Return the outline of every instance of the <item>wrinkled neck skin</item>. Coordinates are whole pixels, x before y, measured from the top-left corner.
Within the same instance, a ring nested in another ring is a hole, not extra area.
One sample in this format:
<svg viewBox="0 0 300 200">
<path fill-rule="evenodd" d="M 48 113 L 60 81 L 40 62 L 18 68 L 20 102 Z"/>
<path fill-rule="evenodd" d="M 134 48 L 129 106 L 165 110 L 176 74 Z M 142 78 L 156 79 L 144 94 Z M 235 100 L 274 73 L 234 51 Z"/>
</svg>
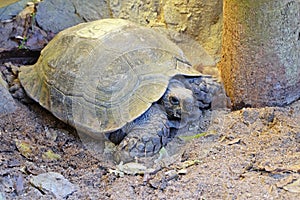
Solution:
<svg viewBox="0 0 300 200">
<path fill-rule="evenodd" d="M 193 94 L 192 90 L 189 88 L 188 81 L 183 77 L 179 76 L 172 79 L 169 84 L 168 88 L 161 100 L 161 104 L 163 108 L 166 112 L 170 121 L 170 127 L 179 129 L 184 127 L 193 122 L 199 119 L 201 114 L 201 110 L 199 109 L 197 101 Z"/>
</svg>

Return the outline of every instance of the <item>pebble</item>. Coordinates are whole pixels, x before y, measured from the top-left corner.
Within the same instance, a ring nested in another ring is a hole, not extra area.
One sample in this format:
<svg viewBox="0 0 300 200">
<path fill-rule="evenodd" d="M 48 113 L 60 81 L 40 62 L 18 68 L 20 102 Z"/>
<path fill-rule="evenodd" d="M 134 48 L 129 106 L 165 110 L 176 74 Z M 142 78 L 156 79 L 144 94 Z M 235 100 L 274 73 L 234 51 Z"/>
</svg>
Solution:
<svg viewBox="0 0 300 200">
<path fill-rule="evenodd" d="M 42 193 L 47 194 L 53 195 L 55 198 L 60 199 L 68 197 L 71 194 L 77 190 L 77 186 L 71 183 L 60 174 L 55 172 L 50 172 L 46 173 L 40 174 L 31 178 L 30 181 L 31 184 L 42 192 Z"/>
<path fill-rule="evenodd" d="M 178 172 L 179 175 L 186 175 L 187 173 L 187 169 L 180 169 Z"/>
<path fill-rule="evenodd" d="M 6 198 L 5 199 L 5 194 L 2 192 L 0 192 L 0 200 L 5 200 Z"/>
</svg>

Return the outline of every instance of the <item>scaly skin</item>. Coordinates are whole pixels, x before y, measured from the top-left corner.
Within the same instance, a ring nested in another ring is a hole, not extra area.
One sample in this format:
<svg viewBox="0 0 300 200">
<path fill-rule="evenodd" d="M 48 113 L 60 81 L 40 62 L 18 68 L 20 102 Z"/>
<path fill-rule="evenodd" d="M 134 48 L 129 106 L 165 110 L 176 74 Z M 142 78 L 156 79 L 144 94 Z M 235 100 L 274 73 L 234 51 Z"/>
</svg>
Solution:
<svg viewBox="0 0 300 200">
<path fill-rule="evenodd" d="M 201 110 L 205 109 L 209 109 L 213 94 L 219 85 L 207 78 L 196 78 L 176 77 L 171 80 L 167 90 L 161 100 L 151 106 L 143 115 L 132 122 L 119 131 L 110 134 L 109 139 L 118 145 L 116 155 L 115 153 L 116 160 L 130 161 L 137 157 L 146 157 L 155 155 L 159 150 L 170 142 L 174 136 L 174 132 L 170 131 L 171 127 L 175 131 L 186 126 L 191 122 L 197 120 L 201 117 Z"/>
</svg>

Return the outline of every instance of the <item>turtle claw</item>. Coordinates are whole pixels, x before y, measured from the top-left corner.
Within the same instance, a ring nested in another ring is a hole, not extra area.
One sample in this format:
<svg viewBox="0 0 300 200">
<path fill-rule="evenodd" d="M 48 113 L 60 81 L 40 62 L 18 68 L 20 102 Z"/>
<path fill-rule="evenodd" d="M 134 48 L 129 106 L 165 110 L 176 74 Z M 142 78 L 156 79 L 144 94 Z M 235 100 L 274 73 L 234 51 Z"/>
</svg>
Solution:
<svg viewBox="0 0 300 200">
<path fill-rule="evenodd" d="M 161 148 L 163 144 L 162 145 L 161 138 L 157 137 L 153 137 L 147 141 L 142 141 L 144 140 L 139 141 L 129 150 L 132 157 L 145 157 L 152 156 L 158 152 Z"/>
<path fill-rule="evenodd" d="M 128 138 L 128 135 L 126 139 L 125 139 L 118 145 L 117 150 L 115 154 L 115 157 L 117 161 L 122 161 L 126 162 L 134 160 L 137 157 L 147 157 L 155 155 L 162 147 L 163 146 L 161 137 L 157 135 L 153 135 L 153 137 L 145 139 L 145 137 L 139 139 L 138 137 Z M 131 135 L 130 133 L 129 136 Z"/>
<path fill-rule="evenodd" d="M 137 157 L 147 157 L 152 156 L 157 153 L 158 153 L 161 148 L 167 144 L 170 139 L 170 132 L 168 124 L 168 120 L 164 111 L 157 105 L 153 105 L 142 117 L 137 119 L 133 123 L 128 126 L 127 130 L 122 130 L 127 133 L 126 137 L 118 144 L 117 148 L 116 157 L 122 159 L 116 159 L 124 161 L 132 160 Z"/>
</svg>

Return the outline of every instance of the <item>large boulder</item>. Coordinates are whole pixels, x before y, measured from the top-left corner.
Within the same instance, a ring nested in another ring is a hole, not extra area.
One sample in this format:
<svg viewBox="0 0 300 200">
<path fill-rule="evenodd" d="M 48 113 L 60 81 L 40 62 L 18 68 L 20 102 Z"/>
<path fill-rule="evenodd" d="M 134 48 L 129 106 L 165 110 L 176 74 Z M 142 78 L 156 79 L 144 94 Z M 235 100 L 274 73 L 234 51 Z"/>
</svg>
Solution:
<svg viewBox="0 0 300 200">
<path fill-rule="evenodd" d="M 155 26 L 162 26 L 174 30 L 188 34 L 202 45 L 208 52 L 211 55 L 217 60 L 220 58 L 221 44 L 222 20 L 222 0 L 213 0 L 209 1 L 201 0 L 178 0 L 160 1 L 156 0 L 144 1 L 129 0 L 125 1 L 116 0 L 114 1 L 110 1 L 110 8 L 112 17 L 129 19 L 144 25 Z"/>
<path fill-rule="evenodd" d="M 178 0 L 162 1 L 154 0 L 144 1 L 128 0 L 124 1 L 118 0 L 111 1 L 99 0 L 91 0 L 83 2 L 79 0 L 44 0 L 38 5 L 36 18 L 38 25 L 45 30 L 56 33 L 66 28 L 82 22 L 95 20 L 105 18 L 119 18 L 128 19 L 146 26 L 164 27 L 187 34 L 200 43 L 217 61 L 220 56 L 221 42 L 222 18 L 222 0 L 214 0 L 210 1 L 200 0 Z"/>
<path fill-rule="evenodd" d="M 36 20 L 38 24 L 43 30 L 50 31 L 54 33 L 57 33 L 62 30 L 80 23 L 87 21 L 91 21 L 95 20 L 109 17 L 109 10 L 107 6 L 106 1 L 92 0 L 87 1 L 73 0 L 45 0 L 40 2 L 37 8 Z"/>
<path fill-rule="evenodd" d="M 19 13 L 25 8 L 27 3 L 32 0 L 20 0 L 15 3 L 7 5 L 7 6 L 1 8 L 1 5 L 0 8 L 0 21 L 6 21 L 11 19 L 17 15 Z M 4 5 L 6 5 L 5 3 Z"/>
</svg>

